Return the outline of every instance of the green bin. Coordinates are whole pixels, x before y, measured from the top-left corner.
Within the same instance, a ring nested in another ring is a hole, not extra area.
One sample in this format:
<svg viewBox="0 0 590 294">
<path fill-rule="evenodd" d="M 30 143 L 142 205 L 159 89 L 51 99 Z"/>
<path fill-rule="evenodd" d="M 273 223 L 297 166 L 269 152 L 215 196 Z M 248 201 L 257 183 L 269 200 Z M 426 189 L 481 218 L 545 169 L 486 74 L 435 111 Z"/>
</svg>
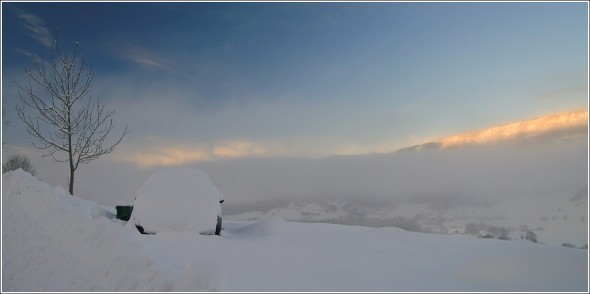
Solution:
<svg viewBox="0 0 590 294">
<path fill-rule="evenodd" d="M 125 221 L 129 221 L 131 215 L 133 210 L 133 206 L 116 206 L 116 209 L 117 213 L 116 218 Z"/>
</svg>

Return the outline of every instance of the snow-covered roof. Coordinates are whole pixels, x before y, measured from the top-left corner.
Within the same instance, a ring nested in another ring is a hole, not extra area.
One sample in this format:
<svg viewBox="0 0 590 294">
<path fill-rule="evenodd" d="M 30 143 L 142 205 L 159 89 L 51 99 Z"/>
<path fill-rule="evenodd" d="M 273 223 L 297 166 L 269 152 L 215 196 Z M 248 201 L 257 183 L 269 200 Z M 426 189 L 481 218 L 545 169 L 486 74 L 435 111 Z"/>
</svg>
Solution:
<svg viewBox="0 0 590 294">
<path fill-rule="evenodd" d="M 115 205 L 116 206 L 133 206 L 133 205 L 135 201 L 135 196 L 133 197 L 127 197 L 123 199 L 116 202 Z"/>
</svg>

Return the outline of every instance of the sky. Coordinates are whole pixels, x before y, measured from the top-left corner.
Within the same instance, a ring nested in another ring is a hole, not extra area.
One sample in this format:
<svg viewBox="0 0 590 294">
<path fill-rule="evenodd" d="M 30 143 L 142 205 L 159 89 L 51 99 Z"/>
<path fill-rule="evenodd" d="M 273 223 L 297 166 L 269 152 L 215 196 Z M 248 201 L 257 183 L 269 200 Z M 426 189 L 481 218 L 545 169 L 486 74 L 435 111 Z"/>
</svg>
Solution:
<svg viewBox="0 0 590 294">
<path fill-rule="evenodd" d="M 82 168 L 76 184 L 84 195 L 104 193 L 105 185 L 95 184 L 96 180 L 140 174 L 165 166 L 199 164 L 241 159 L 322 158 L 331 156 L 380 154 L 473 131 L 581 109 L 587 119 L 588 97 L 588 4 L 584 2 L 554 3 L 161 3 L 2 3 L 2 105 L 11 124 L 2 126 L 3 151 L 30 154 L 39 170 L 52 170 L 64 167 L 39 156 L 30 143 L 32 139 L 14 113 L 18 91 L 13 82 L 26 80 L 24 68 L 29 67 L 32 54 L 47 58 L 52 38 L 56 35 L 62 48 L 70 51 L 76 38 L 80 43 L 80 54 L 95 70 L 94 87 L 90 94 L 111 109 L 116 109 L 114 134 L 119 134 L 127 124 L 129 132 L 114 152 L 89 165 L 101 173 Z M 59 175 L 42 175 L 63 185 L 66 173 Z M 128 193 L 137 187 L 130 187 L 108 193 Z"/>
</svg>

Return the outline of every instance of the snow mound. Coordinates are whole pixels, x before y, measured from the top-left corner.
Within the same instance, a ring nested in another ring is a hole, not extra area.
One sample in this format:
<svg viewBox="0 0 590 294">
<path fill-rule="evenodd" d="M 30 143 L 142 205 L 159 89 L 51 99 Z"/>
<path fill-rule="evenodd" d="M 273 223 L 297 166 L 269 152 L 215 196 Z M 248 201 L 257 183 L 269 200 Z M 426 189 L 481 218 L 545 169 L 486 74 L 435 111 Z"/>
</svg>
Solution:
<svg viewBox="0 0 590 294">
<path fill-rule="evenodd" d="M 199 169 L 189 168 L 168 168 L 154 173 L 137 191 L 133 211 L 129 223 L 131 225 L 141 226 L 146 233 L 154 233 L 167 231 L 178 232 L 197 232 L 203 234 L 215 234 L 218 219 L 221 215 L 221 207 L 219 202 L 223 199 L 222 193 L 214 186 L 205 172 Z"/>
<path fill-rule="evenodd" d="M 257 237 L 261 237 L 281 235 L 284 229 L 284 224 L 287 223 L 285 220 L 278 218 L 272 218 L 266 220 L 258 221 L 235 230 L 233 230 L 234 237 L 238 236 L 246 238 Z M 225 236 L 229 234 L 223 235 Z"/>
<path fill-rule="evenodd" d="M 46 291 L 57 292 L 68 291 L 79 292 L 102 291 L 184 291 L 219 290 L 221 286 L 214 272 L 203 277 L 193 276 L 193 281 L 186 281 L 184 270 L 155 257 L 153 248 L 136 229 L 127 228 L 107 217 L 111 214 L 96 203 L 71 196 L 60 187 L 53 188 L 20 169 L 2 175 L 2 291 Z M 206 267 L 199 270 L 206 272 Z"/>
</svg>

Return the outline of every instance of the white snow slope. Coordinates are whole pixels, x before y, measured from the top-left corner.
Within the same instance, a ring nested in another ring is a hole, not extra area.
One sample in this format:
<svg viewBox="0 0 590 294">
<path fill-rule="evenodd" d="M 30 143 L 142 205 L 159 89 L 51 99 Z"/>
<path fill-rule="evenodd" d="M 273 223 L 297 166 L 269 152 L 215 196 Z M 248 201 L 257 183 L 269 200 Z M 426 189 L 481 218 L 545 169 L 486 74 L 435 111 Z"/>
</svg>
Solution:
<svg viewBox="0 0 590 294">
<path fill-rule="evenodd" d="M 95 203 L 70 196 L 61 188 L 53 188 L 20 170 L 2 175 L 2 291 L 306 291 L 573 291 L 586 292 L 588 288 L 588 251 L 584 250 L 537 244 L 523 241 L 504 241 L 493 239 L 478 239 L 463 235 L 435 235 L 409 232 L 393 228 L 372 228 L 325 224 L 292 223 L 277 219 L 255 222 L 237 221 L 225 222 L 221 237 L 175 232 L 142 235 L 117 220 L 108 212 Z"/>
</svg>

